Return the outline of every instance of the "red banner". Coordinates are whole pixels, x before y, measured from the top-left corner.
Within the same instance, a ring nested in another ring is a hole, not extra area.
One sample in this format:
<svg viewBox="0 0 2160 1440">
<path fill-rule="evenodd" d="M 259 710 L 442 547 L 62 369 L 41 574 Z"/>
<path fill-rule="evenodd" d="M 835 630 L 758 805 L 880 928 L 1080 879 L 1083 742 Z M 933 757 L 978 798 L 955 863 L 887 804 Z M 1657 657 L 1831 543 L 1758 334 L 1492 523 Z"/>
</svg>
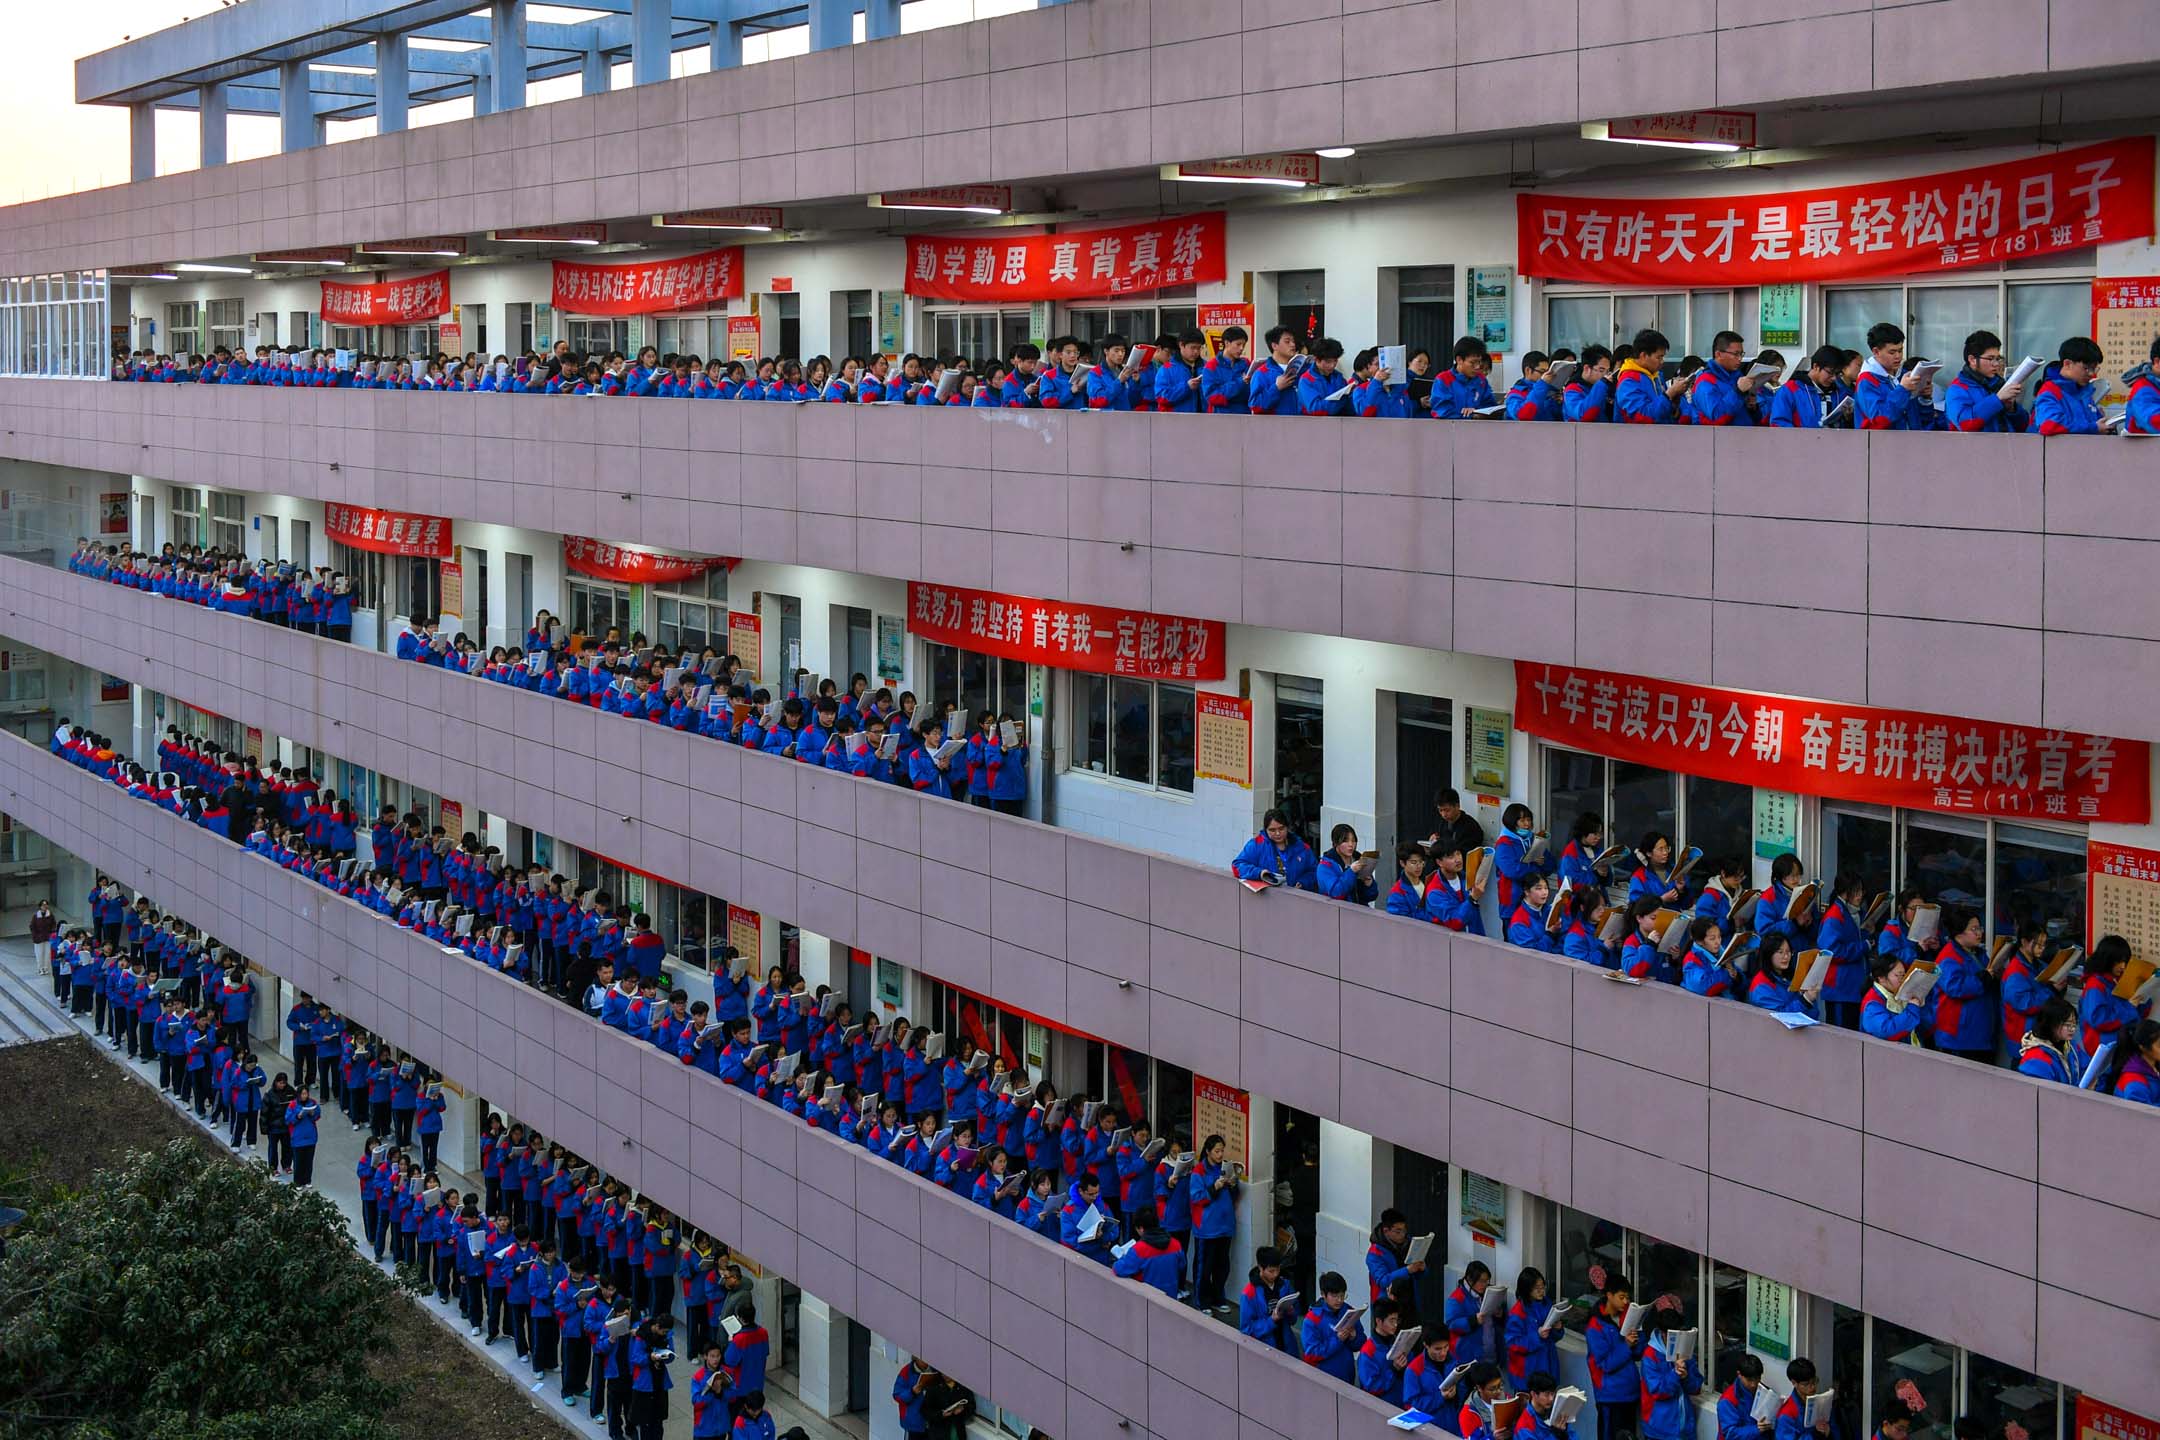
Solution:
<svg viewBox="0 0 2160 1440">
<path fill-rule="evenodd" d="M 391 555 L 446 558 L 452 554 L 452 521 L 441 517 L 373 509 L 331 502 L 326 504 L 325 537 L 358 548 Z"/>
<path fill-rule="evenodd" d="M 1214 212 L 1131 225 L 1009 238 L 984 236 L 908 236 L 907 294 L 925 298 L 962 301 L 1057 300 L 1149 292 L 1163 287 L 1221 281 L 1227 271 L 1224 214 Z"/>
<path fill-rule="evenodd" d="M 910 582 L 908 630 L 935 642 L 1066 670 L 1166 679 L 1215 680 L 1225 676 L 1225 623 L 1107 607 L 1050 601 L 959 587 Z"/>
<path fill-rule="evenodd" d="M 583 537 L 564 536 L 562 546 L 565 567 L 574 572 L 601 579 L 630 584 L 671 584 L 698 577 L 712 568 L 728 565 L 725 559 L 713 557 L 684 557 L 612 545 Z"/>
<path fill-rule="evenodd" d="M 2155 138 L 2147 135 L 1964 170 L 1801 191 L 1659 199 L 1518 194 L 1518 267 L 1525 277 L 1617 284 L 1749 285 L 1918 274 L 2006 262 L 2154 234 Z"/>
<path fill-rule="evenodd" d="M 1567 666 L 1516 661 L 1515 726 L 1525 732 L 1601 756 L 1734 783 L 1835 798 L 1942 811 L 2140 824 L 2149 820 L 2149 746 L 2142 741 L 1712 688 Z"/>
<path fill-rule="evenodd" d="M 426 322 L 450 311 L 449 272 L 445 269 L 422 275 L 375 283 L 342 283 L 325 280 L 321 282 L 321 315 L 325 324 L 364 325 Z"/>
<path fill-rule="evenodd" d="M 616 265 L 553 261 L 552 304 L 558 310 L 581 315 L 623 316 L 681 310 L 714 304 L 743 295 L 743 249 L 738 245 L 675 259 Z"/>
</svg>

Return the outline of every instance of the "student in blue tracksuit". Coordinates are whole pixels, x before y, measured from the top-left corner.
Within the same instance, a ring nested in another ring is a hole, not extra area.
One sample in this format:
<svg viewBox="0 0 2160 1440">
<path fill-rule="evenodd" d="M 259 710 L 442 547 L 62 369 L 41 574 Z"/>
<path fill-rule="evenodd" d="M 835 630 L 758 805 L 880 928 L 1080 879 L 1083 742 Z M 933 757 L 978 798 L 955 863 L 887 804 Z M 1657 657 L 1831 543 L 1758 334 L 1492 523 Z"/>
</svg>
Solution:
<svg viewBox="0 0 2160 1440">
<path fill-rule="evenodd" d="M 1362 418 L 1407 418 L 1411 413 L 1407 388 L 1402 379 L 1379 365 L 1380 350 L 1369 346 L 1355 355 L 1352 366 L 1353 386 L 1346 413 Z"/>
<path fill-rule="evenodd" d="M 1947 386 L 1944 396 L 1944 412 L 1949 428 L 1965 433 L 2020 433 L 2030 428 L 2030 415 L 2019 402 L 2022 386 L 2005 384 L 2006 371 L 2002 340 L 1991 331 L 1979 330 L 1967 336 L 1963 346 L 1963 367 Z"/>
<path fill-rule="evenodd" d="M 1771 883 L 1763 892 L 1754 913 L 1754 927 L 1761 940 L 1780 934 L 1790 937 L 1797 948 L 1810 948 L 1816 929 L 1816 916 L 1811 913 L 1797 916 L 1787 913 L 1793 893 L 1805 880 L 1804 866 L 1796 855 L 1788 852 L 1773 859 L 1771 870 Z"/>
<path fill-rule="evenodd" d="M 1640 1434 L 1644 1440 L 1694 1440 L 1696 1414 L 1690 1397 L 1701 1393 L 1702 1373 L 1693 1359 L 1675 1359 L 1670 1355 L 1677 1318 L 1668 1312 L 1654 1312 L 1646 1318 L 1645 1328 L 1652 1337 L 1640 1360 Z"/>
<path fill-rule="evenodd" d="M 1349 385 L 1349 379 L 1338 372 L 1344 351 L 1340 342 L 1328 337 L 1319 337 L 1310 346 L 1310 364 L 1299 376 L 1296 383 L 1297 413 L 1308 416 L 1340 416 L 1348 413 L 1348 395 L 1337 395 Z"/>
<path fill-rule="evenodd" d="M 1222 332 L 1219 352 L 1203 364 L 1201 396 L 1204 411 L 1211 415 L 1245 413 L 1247 409 L 1247 380 L 1251 367 L 1245 353 L 1251 337 L 1242 327 L 1230 326 Z"/>
<path fill-rule="evenodd" d="M 1521 901 L 1511 910 L 1503 911 L 1504 936 L 1509 944 L 1545 953 L 1560 953 L 1561 946 L 1549 929 L 1546 908 L 1551 898 L 1551 891 L 1544 876 L 1536 874 L 1521 892 Z"/>
<path fill-rule="evenodd" d="M 2160 337 L 2155 338 L 2147 362 L 2124 375 L 2128 386 L 2125 429 L 2130 433 L 2140 435 L 2160 435 Z"/>
<path fill-rule="evenodd" d="M 1632 341 L 1633 354 L 1620 364 L 1614 383 L 1614 419 L 1623 424 L 1673 424 L 1678 418 L 1676 400 L 1687 382 L 1677 379 L 1666 381 L 1660 371 L 1671 345 L 1661 332 L 1647 328 L 1637 333 Z"/>
<path fill-rule="evenodd" d="M 2044 436 L 2101 433 L 2101 414 L 2094 382 L 2104 357 L 2098 345 L 2088 337 L 2072 337 L 2061 344 L 2058 361 L 2048 366 L 2043 380 L 2036 392 L 2033 413 L 2034 430 Z"/>
<path fill-rule="evenodd" d="M 1486 343 L 1474 336 L 1464 336 L 1455 343 L 1451 367 L 1435 376 L 1429 399 L 1429 414 L 1436 419 L 1471 419 L 1473 411 L 1492 407 L 1494 399 L 1489 379 L 1491 360 Z"/>
<path fill-rule="evenodd" d="M 1123 1255 L 1116 1258 L 1112 1273 L 1124 1278 L 1137 1279 L 1175 1301 L 1181 1291 L 1186 1260 L 1180 1242 L 1162 1229 L 1158 1220 L 1147 1220 Z"/>
<path fill-rule="evenodd" d="M 1281 810 L 1271 809 L 1264 814 L 1262 831 L 1246 843 L 1232 862 L 1233 873 L 1241 880 L 1258 880 L 1265 876 L 1275 877 L 1278 883 L 1288 888 L 1318 891 L 1317 863 L 1309 846 L 1293 832 L 1285 814 Z"/>
<path fill-rule="evenodd" d="M 1611 420 L 1613 354 L 1606 346 L 1592 344 L 1583 349 L 1576 378 L 1568 383 L 1562 395 L 1562 415 L 1566 421 L 1580 423 L 1605 423 Z"/>
<path fill-rule="evenodd" d="M 1830 953 L 1831 968 L 1819 997 L 1826 1022 L 1849 1029 L 1857 1028 L 1859 1007 L 1868 983 L 1867 970 L 1872 947 L 1862 924 L 1867 884 L 1861 876 L 1850 871 L 1838 873 L 1834 883 L 1834 896 L 1824 910 L 1815 941 L 1818 948 Z"/>
<path fill-rule="evenodd" d="M 1223 1136 L 1214 1133 L 1203 1140 L 1187 1182 L 1187 1196 L 1192 1221 L 1191 1234 L 1198 1256 L 1194 1291 L 1196 1306 L 1221 1310 L 1229 1308 L 1225 1295 L 1231 1239 L 1235 1232 L 1235 1210 L 1242 1183 L 1226 1166 L 1226 1142 Z"/>
<path fill-rule="evenodd" d="M 1869 329 L 1866 341 L 1870 354 L 1860 371 L 1855 392 L 1855 428 L 1867 430 L 1916 430 L 1932 428 L 1932 410 L 1923 406 L 1919 393 L 1923 387 L 1917 372 L 1904 367 L 1906 335 L 1900 326 L 1882 321 Z"/>
<path fill-rule="evenodd" d="M 1456 1365 L 1487 1359 L 1483 1321 L 1479 1317 L 1485 1294 L 1491 1283 L 1491 1271 L 1482 1261 L 1471 1261 L 1466 1265 L 1461 1279 L 1446 1296 L 1442 1311 L 1443 1325 L 1451 1340 L 1450 1361 Z"/>
<path fill-rule="evenodd" d="M 2131 956 L 2127 941 L 2117 934 L 2104 935 L 2094 947 L 2086 962 L 2086 979 L 2077 1005 L 2081 1024 L 2080 1045 L 2087 1055 L 2096 1054 L 2102 1045 L 2132 1033 L 2149 1010 L 2149 1004 L 2139 1007 L 2113 993 Z"/>
<path fill-rule="evenodd" d="M 1936 957 L 1936 981 L 1931 997 L 1935 1007 L 1932 1021 L 1937 1049 L 1983 1063 L 1992 1063 L 1995 1057 L 1995 1011 L 1988 999 L 1989 970 L 1982 922 L 1979 914 L 1961 909 L 1946 909 L 1943 918 L 1943 943 Z"/>
<path fill-rule="evenodd" d="M 1083 390 L 1087 409 L 1129 411 L 1136 409 L 1137 389 L 1148 377 L 1126 375 L 1129 342 L 1123 335 L 1113 332 L 1104 336 L 1099 343 L 1100 362 L 1085 372 Z"/>
<path fill-rule="evenodd" d="M 1298 414 L 1297 373 L 1293 362 L 1298 362 L 1299 341 L 1295 333 L 1287 327 L 1278 325 L 1268 330 L 1264 338 L 1269 354 L 1259 363 L 1251 368 L 1246 385 L 1246 407 L 1251 414 L 1292 415 Z"/>
<path fill-rule="evenodd" d="M 1695 373 L 1689 395 L 1695 423 L 1714 427 L 1754 425 L 1755 418 L 1748 401 L 1758 382 L 1745 376 L 1749 363 L 1745 356 L 1743 338 L 1735 332 L 1721 331 L 1712 338 L 1712 352 L 1706 365 Z"/>
<path fill-rule="evenodd" d="M 1316 873 L 1318 891 L 1327 897 L 1362 906 L 1370 906 L 1378 895 L 1377 883 L 1361 865 L 1357 832 L 1349 824 L 1338 824 L 1332 830 L 1329 850 L 1319 860 Z"/>
<path fill-rule="evenodd" d="M 1508 392 L 1505 418 L 1523 422 L 1558 421 L 1564 417 L 1561 392 L 1548 381 L 1554 360 L 1544 352 L 1533 350 L 1523 355 L 1521 376 Z"/>
<path fill-rule="evenodd" d="M 1282 1255 L 1272 1246 L 1260 1246 L 1255 1251 L 1254 1264 L 1239 1300 L 1239 1326 L 1241 1333 L 1287 1354 L 1297 1355 L 1292 1332 L 1293 1318 L 1279 1315 L 1278 1310 L 1291 1289 L 1282 1274 Z"/>
<path fill-rule="evenodd" d="M 1163 413 L 1197 413 L 1201 412 L 1206 381 L 1201 361 L 1206 342 L 1204 334 L 1198 328 L 1188 327 L 1177 334 L 1177 353 L 1157 368 L 1152 378 L 1152 392 L 1148 398 L 1156 411 Z"/>
<path fill-rule="evenodd" d="M 1357 1349 L 1354 1359 L 1355 1380 L 1359 1388 L 1393 1406 L 1403 1403 L 1405 1373 L 1411 1356 L 1406 1355 L 1399 1360 L 1390 1360 L 1390 1354 L 1401 1326 L 1401 1308 L 1393 1298 L 1382 1297 L 1372 1302 L 1366 1318 L 1370 1326 L 1370 1334 Z"/>
<path fill-rule="evenodd" d="M 1796 955 L 1791 938 L 1782 935 L 1764 939 L 1759 945 L 1752 965 L 1747 993 L 1748 1002 L 1756 1007 L 1776 1012 L 1815 1017 L 1815 1007 L 1805 996 L 1794 992 L 1790 987 Z"/>
<path fill-rule="evenodd" d="M 1431 848 L 1438 853 L 1433 856 L 1434 872 L 1427 882 L 1424 894 L 1424 910 L 1434 922 L 1448 929 L 1481 936 L 1485 934 L 1482 912 L 1484 881 L 1473 889 L 1464 878 L 1465 858 L 1459 840 L 1452 835 L 1442 834 Z"/>
<path fill-rule="evenodd" d="M 1548 849 L 1532 858 L 1543 847 L 1543 837 L 1536 832 L 1534 814 L 1528 805 L 1518 802 L 1507 805 L 1502 815 L 1502 832 L 1494 839 L 1493 862 L 1499 876 L 1498 905 L 1503 916 L 1510 914 L 1519 903 L 1523 889 L 1533 876 L 1549 878 L 1555 874 L 1559 865 Z"/>
<path fill-rule="evenodd" d="M 1598 1440 L 1614 1440 L 1622 1432 L 1638 1432 L 1642 1391 L 1639 1363 L 1648 1342 L 1641 1330 L 1624 1333 L 1620 1327 L 1632 1300 L 1632 1288 L 1627 1276 L 1608 1269 L 1598 1307 L 1590 1315 L 1583 1331 L 1594 1400 L 1598 1409 Z"/>
<path fill-rule="evenodd" d="M 1862 1032 L 1880 1039 L 1917 1046 L 1927 1018 L 1924 1005 L 1908 1005 L 1893 1009 L 1892 1001 L 1908 972 L 1907 960 L 1896 954 L 1878 954 L 1870 964 L 1871 986 L 1863 1000 L 1860 1027 Z"/>
<path fill-rule="evenodd" d="M 1345 1383 L 1355 1383 L 1354 1358 L 1363 1339 L 1361 1324 L 1352 1320 L 1347 1338 L 1339 1331 L 1349 1310 L 1347 1282 L 1339 1272 L 1329 1271 L 1319 1277 L 1320 1300 L 1307 1309 L 1300 1326 L 1300 1350 L 1305 1363 Z"/>
<path fill-rule="evenodd" d="M 1408 1262 L 1409 1226 L 1407 1218 L 1400 1210 L 1390 1207 L 1382 1212 L 1371 1233 L 1365 1259 L 1370 1291 L 1368 1302 L 1375 1302 L 1390 1294 L 1397 1282 L 1424 1272 L 1426 1265 L 1424 1261 Z"/>
<path fill-rule="evenodd" d="M 1780 386 L 1771 397 L 1767 424 L 1775 428 L 1822 428 L 1824 419 L 1844 396 L 1839 377 L 1844 352 L 1836 346 L 1825 345 L 1812 352 L 1804 374 L 1797 374 Z"/>
<path fill-rule="evenodd" d="M 2075 1087 L 2080 1083 L 2090 1058 L 2078 1044 L 2079 1027 L 2077 1012 L 2067 999 L 2052 994 L 2041 1006 L 2017 1046 L 2017 1068 L 2021 1073 Z"/>
<path fill-rule="evenodd" d="M 1059 1212 L 1059 1241 L 1065 1247 L 1106 1268 L 1112 1265 L 1111 1246 L 1117 1235 L 1117 1222 L 1101 1210 L 1100 1184 L 1092 1172 L 1082 1170 L 1069 1189 L 1064 1204 Z M 1105 1216 L 1091 1237 L 1083 1237 L 1083 1224 L 1087 1219 L 1091 1209 Z"/>
<path fill-rule="evenodd" d="M 909 784 L 914 790 L 946 799 L 955 799 L 950 764 L 951 756 L 938 757 L 936 753 L 944 741 L 944 726 L 939 719 L 932 717 L 925 720 L 918 728 L 922 744 L 907 754 L 907 772 Z"/>
<path fill-rule="evenodd" d="M 1504 1367 L 1511 1390 L 1527 1394 L 1533 1390 L 1532 1376 L 1550 1376 L 1559 1366 L 1558 1336 L 1562 1327 L 1552 1320 L 1553 1305 L 1544 1273 L 1535 1267 L 1521 1269 L 1501 1336 Z"/>
</svg>

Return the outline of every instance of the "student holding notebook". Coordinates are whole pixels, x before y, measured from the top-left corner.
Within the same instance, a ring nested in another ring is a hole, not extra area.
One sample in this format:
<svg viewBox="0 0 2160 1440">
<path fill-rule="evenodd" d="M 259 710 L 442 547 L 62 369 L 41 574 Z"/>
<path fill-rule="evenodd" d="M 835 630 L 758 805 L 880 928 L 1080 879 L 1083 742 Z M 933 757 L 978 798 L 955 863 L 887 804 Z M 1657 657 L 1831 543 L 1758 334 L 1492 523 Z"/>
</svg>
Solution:
<svg viewBox="0 0 2160 1440">
<path fill-rule="evenodd" d="M 2160 1021 L 2146 1019 L 2138 1022 L 2129 1035 L 2129 1056 L 2121 1060 L 2112 1088 L 2117 1097 L 2160 1108 Z"/>
<path fill-rule="evenodd" d="M 1946 388 L 1944 408 L 1949 427 L 1964 433 L 2022 433 L 2030 427 L 2030 416 L 2019 402 L 2024 384 L 2006 382 L 2006 362 L 2001 339 L 1991 331 L 1977 330 L 1966 337 L 1963 347 L 1963 367 Z"/>
<path fill-rule="evenodd" d="M 2081 1082 L 2090 1058 L 2077 1044 L 2079 1027 L 2076 1009 L 2064 998 L 2052 995 L 2038 1008 L 2018 1048 L 2017 1069 L 2023 1074 L 2075 1087 Z"/>
<path fill-rule="evenodd" d="M 1946 938 L 1936 956 L 1936 971 L 1934 1028 L 1937 1049 L 1983 1063 L 1994 1060 L 1994 1017 L 1987 1002 L 1987 963 L 1980 915 L 1959 908 L 1945 911 L 1943 929 Z"/>
<path fill-rule="evenodd" d="M 2135 1006 L 2113 993 L 2131 958 L 2128 942 L 2118 935 L 2106 935 L 2096 943 L 2086 963 L 2086 979 L 2078 1005 L 2081 1026 L 2080 1045 L 2087 1055 L 2097 1053 L 2098 1048 L 2147 1016 L 2150 1006 Z"/>
<path fill-rule="evenodd" d="M 1752 969 L 1747 998 L 1753 1006 L 1775 1012 L 1805 1015 L 1814 1018 L 1816 1009 L 1805 997 L 1794 992 L 1790 987 L 1796 955 L 1790 937 L 1781 935 L 1764 939 L 1758 948 Z"/>
</svg>

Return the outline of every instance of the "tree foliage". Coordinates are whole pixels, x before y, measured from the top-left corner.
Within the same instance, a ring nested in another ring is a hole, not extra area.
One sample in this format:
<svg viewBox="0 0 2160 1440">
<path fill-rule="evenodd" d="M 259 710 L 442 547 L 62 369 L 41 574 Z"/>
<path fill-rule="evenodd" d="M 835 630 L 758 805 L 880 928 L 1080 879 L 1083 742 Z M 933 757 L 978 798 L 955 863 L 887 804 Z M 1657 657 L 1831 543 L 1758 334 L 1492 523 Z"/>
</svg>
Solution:
<svg viewBox="0 0 2160 1440">
<path fill-rule="evenodd" d="M 178 1139 L 32 1211 L 0 1265 L 0 1436 L 81 1440 L 388 1440 L 393 1433 L 384 1417 L 398 1394 L 368 1364 L 389 1345 L 386 1307 L 401 1302 L 391 1279 L 356 1258 L 335 1204 L 317 1192 L 277 1185 L 261 1173 Z"/>
</svg>

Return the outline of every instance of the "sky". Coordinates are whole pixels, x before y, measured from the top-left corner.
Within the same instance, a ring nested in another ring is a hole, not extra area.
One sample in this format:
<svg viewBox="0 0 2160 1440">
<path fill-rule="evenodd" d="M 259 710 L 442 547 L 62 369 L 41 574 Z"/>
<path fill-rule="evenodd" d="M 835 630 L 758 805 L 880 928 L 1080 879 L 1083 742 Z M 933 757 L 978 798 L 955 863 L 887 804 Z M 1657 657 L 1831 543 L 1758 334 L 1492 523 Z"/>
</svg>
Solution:
<svg viewBox="0 0 2160 1440">
<path fill-rule="evenodd" d="M 125 107 L 74 105 L 74 68 L 76 59 L 178 24 L 217 8 L 221 0 L 97 0 L 73 4 L 42 0 L 7 0 L 7 39 L 17 80 L 0 91 L 0 133 L 35 138 L 35 144 L 0 149 L 0 206 L 124 182 L 129 179 L 129 118 Z M 909 32 L 1030 7 L 1030 0 L 919 0 L 904 7 L 903 28 Z M 199 125 L 191 112 L 161 112 L 158 117 L 157 167 L 161 174 L 195 168 L 199 158 Z M 274 153 L 279 139 L 274 116 L 235 116 L 228 131 L 228 159 L 238 161 Z M 803 51 L 807 32 L 798 28 L 745 41 L 745 64 Z M 413 124 L 432 124 L 469 116 L 470 102 L 462 100 L 414 110 Z M 543 103 L 578 93 L 576 76 L 530 86 L 527 103 Z M 672 69 L 677 76 L 707 69 L 702 49 L 677 53 Z M 373 134 L 373 120 L 333 124 L 331 142 Z M 533 18 L 574 21 L 585 17 L 575 10 L 536 4 L 527 13 Z M 615 86 L 628 84 L 627 65 L 618 65 Z"/>
</svg>

